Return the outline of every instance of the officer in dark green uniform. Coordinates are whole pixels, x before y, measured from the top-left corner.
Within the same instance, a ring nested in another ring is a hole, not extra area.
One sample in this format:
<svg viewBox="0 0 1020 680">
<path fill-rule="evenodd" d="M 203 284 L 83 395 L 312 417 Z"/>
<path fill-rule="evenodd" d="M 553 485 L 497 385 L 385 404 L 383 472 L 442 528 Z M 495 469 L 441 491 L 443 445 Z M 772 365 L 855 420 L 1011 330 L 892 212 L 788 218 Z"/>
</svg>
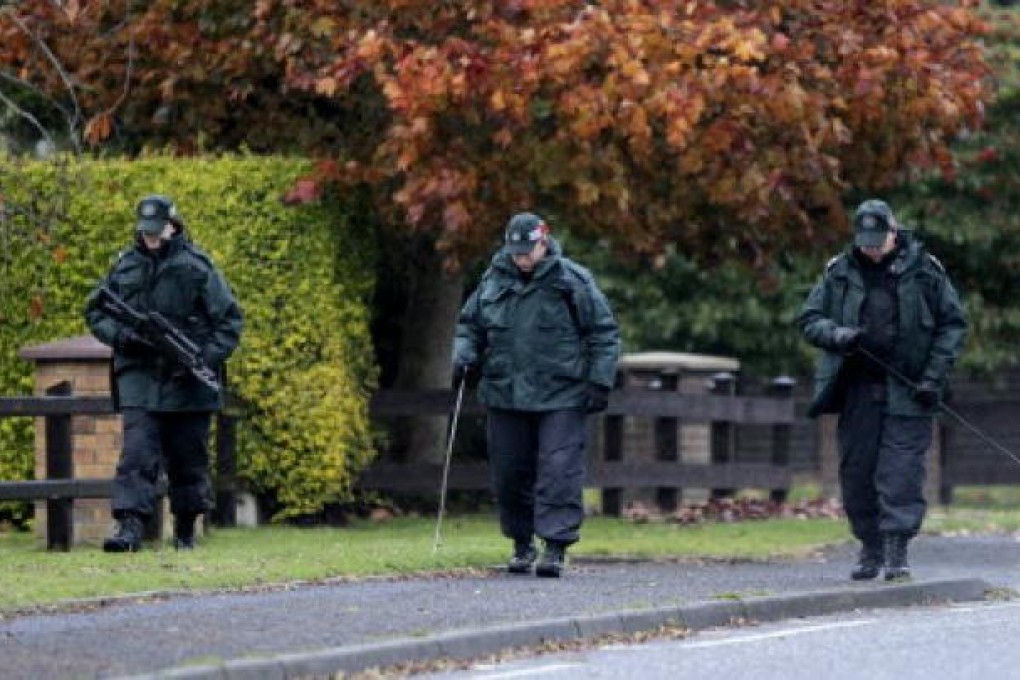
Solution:
<svg viewBox="0 0 1020 680">
<path fill-rule="evenodd" d="M 222 407 L 222 393 L 209 388 L 103 309 L 97 288 L 86 305 L 86 318 L 93 335 L 113 348 L 114 395 L 123 418 L 122 450 L 115 477 L 111 511 L 118 522 L 117 532 L 103 543 L 107 552 L 133 552 L 141 548 L 144 522 L 156 511 L 157 486 L 163 465 L 167 473 L 171 511 L 174 515 L 174 545 L 179 549 L 193 549 L 196 517 L 212 508 L 208 442 L 211 414 Z M 134 245 L 121 255 L 103 282 L 135 310 L 159 312 L 200 347 L 208 366 L 218 370 L 238 345 L 243 315 L 226 280 L 208 256 L 186 238 L 184 223 L 170 197 L 152 194 L 139 201 Z"/>
<path fill-rule="evenodd" d="M 587 270 L 561 255 L 560 247 L 541 218 L 528 212 L 512 217 L 505 232 L 505 245 L 493 258 L 480 283 L 462 309 L 457 328 L 453 360 L 456 380 L 479 379 L 478 396 L 488 408 L 487 439 L 502 532 L 515 543 L 508 569 L 513 573 L 529 573 L 534 565 L 539 576 L 558 577 L 564 567 L 566 548 L 578 540 L 584 513 L 582 495 L 585 472 L 586 415 L 606 409 L 620 350 L 618 327 L 607 301 Z M 537 534 L 546 546 L 536 566 L 537 552 L 532 538 Z"/>
<path fill-rule="evenodd" d="M 910 577 L 906 545 L 918 533 L 926 507 L 923 491 L 926 452 L 931 443 L 933 419 L 954 364 L 962 348 L 967 328 L 963 307 L 942 265 L 907 231 L 900 228 L 886 202 L 872 199 L 861 203 L 854 216 L 855 244 L 831 261 L 799 312 L 798 323 L 808 342 L 825 351 L 818 363 L 814 398 L 808 414 L 839 413 L 840 481 L 844 506 L 855 537 L 863 544 L 851 577 L 858 580 L 875 578 L 884 565 L 886 580 Z"/>
</svg>

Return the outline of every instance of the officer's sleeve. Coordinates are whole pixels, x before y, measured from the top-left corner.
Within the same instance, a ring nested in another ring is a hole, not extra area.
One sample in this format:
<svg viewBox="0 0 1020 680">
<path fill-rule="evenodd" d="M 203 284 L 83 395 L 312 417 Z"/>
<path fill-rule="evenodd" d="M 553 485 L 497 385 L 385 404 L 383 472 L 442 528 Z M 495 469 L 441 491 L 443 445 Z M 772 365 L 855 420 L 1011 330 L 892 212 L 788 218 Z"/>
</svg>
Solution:
<svg viewBox="0 0 1020 680">
<path fill-rule="evenodd" d="M 99 289 L 101 285 L 106 284 L 115 294 L 120 292 L 110 273 L 97 285 L 86 299 L 84 310 L 84 315 L 88 328 L 97 339 L 108 346 L 113 347 L 118 333 L 124 326 L 114 319 L 102 309 Z"/>
<path fill-rule="evenodd" d="M 615 382 L 616 368 L 620 353 L 621 344 L 618 325 L 607 299 L 592 279 L 586 285 L 585 346 L 588 363 L 588 381 L 611 389 Z"/>
<path fill-rule="evenodd" d="M 229 285 L 223 275 L 216 268 L 212 268 L 208 275 L 202 297 L 202 301 L 212 331 L 210 340 L 203 349 L 204 357 L 210 365 L 215 366 L 224 363 L 238 346 L 243 324 L 243 314 Z"/>
<path fill-rule="evenodd" d="M 935 327 L 932 347 L 929 355 L 928 362 L 922 375 L 923 380 L 933 382 L 938 385 L 943 385 L 948 379 L 957 358 L 961 352 L 967 334 L 967 323 L 964 310 L 957 293 L 947 276 L 942 276 L 937 306 L 933 311 L 935 318 Z"/>
<path fill-rule="evenodd" d="M 827 306 L 826 302 L 827 281 L 824 275 L 812 289 L 799 311 L 796 322 L 806 340 L 814 346 L 829 351 L 834 351 L 833 332 L 838 327 L 837 323 L 826 315 Z"/>
<path fill-rule="evenodd" d="M 479 286 L 469 297 L 461 310 L 456 327 L 452 360 L 455 365 L 459 363 L 468 364 L 477 364 L 485 349 L 485 335 L 478 316 L 479 296 L 482 286 Z"/>
</svg>

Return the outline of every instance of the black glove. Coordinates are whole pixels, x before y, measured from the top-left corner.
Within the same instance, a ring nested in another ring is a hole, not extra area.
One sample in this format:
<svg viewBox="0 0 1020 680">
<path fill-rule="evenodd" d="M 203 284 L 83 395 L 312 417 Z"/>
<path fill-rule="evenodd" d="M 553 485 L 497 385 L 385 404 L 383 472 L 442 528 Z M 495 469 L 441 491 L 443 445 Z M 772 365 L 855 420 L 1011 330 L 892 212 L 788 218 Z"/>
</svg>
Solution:
<svg viewBox="0 0 1020 680">
<path fill-rule="evenodd" d="M 929 380 L 924 380 L 918 384 L 913 393 L 913 399 L 922 406 L 929 409 L 934 407 L 939 403 L 940 395 L 940 390 L 937 384 Z"/>
<path fill-rule="evenodd" d="M 216 349 L 213 345 L 206 345 L 202 350 L 202 358 L 206 365 L 211 368 L 215 366 L 219 363 L 218 359 L 219 355 Z"/>
<path fill-rule="evenodd" d="M 589 414 L 598 413 L 606 410 L 608 404 L 610 389 L 599 384 L 591 383 L 586 384 L 585 403 L 585 412 Z"/>
<path fill-rule="evenodd" d="M 453 374 L 453 388 L 458 389 L 463 382 L 467 388 L 474 388 L 477 384 L 480 376 L 476 366 L 473 362 L 456 361 L 454 365 Z"/>
<path fill-rule="evenodd" d="M 862 338 L 862 331 L 859 329 L 841 326 L 833 331 L 832 340 L 835 350 L 845 354 L 852 354 L 858 347 Z"/>
<path fill-rule="evenodd" d="M 119 353 L 125 356 L 134 357 L 138 357 L 149 356 L 156 350 L 155 346 L 131 328 L 125 327 L 118 332 L 114 341 L 114 349 Z"/>
</svg>

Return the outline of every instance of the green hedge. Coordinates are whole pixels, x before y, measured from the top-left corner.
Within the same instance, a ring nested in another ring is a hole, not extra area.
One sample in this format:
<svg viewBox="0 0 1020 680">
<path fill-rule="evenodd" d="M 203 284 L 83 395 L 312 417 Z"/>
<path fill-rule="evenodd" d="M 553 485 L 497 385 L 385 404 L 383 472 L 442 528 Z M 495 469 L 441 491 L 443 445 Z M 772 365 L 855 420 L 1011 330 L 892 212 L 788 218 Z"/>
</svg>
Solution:
<svg viewBox="0 0 1020 680">
<path fill-rule="evenodd" d="M 376 376 L 368 324 L 368 303 L 373 285 L 373 236 L 354 227 L 338 201 L 327 198 L 316 206 L 286 207 L 280 199 L 294 179 L 310 170 L 305 162 L 291 159 L 235 156 L 203 159 L 147 158 L 135 161 L 89 161 L 66 165 L 1 161 L 0 192 L 3 205 L 0 233 L 2 292 L 0 306 L 0 394 L 24 394 L 32 390 L 31 366 L 15 356 L 19 346 L 86 333 L 81 310 L 86 294 L 132 238 L 133 208 L 140 195 L 158 192 L 174 197 L 195 242 L 212 256 L 231 282 L 246 316 L 241 346 L 227 366 L 231 387 L 248 405 L 240 436 L 239 472 L 255 490 L 273 494 L 282 506 L 279 517 L 315 512 L 326 503 L 349 500 L 354 475 L 374 456 L 366 404 Z M 0 479 L 30 478 L 33 469 L 31 423 L 23 419 L 0 420 Z"/>
</svg>

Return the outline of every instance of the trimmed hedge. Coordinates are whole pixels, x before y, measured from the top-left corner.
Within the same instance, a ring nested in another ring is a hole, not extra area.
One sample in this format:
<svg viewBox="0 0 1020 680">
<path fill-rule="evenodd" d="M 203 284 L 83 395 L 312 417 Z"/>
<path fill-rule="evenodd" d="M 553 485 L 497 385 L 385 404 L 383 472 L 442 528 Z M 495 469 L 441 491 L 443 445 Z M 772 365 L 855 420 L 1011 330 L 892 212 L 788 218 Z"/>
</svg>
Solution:
<svg viewBox="0 0 1020 680">
<path fill-rule="evenodd" d="M 256 491 L 271 493 L 282 506 L 278 518 L 316 512 L 326 503 L 348 501 L 355 476 L 374 456 L 366 403 L 377 374 L 371 347 L 368 304 L 373 286 L 373 235 L 354 228 L 339 202 L 328 198 L 316 205 L 285 207 L 280 198 L 296 178 L 311 170 L 306 162 L 293 159 L 240 156 L 194 159 L 160 157 L 137 160 L 85 161 L 69 165 L 7 162 L 0 166 L 0 238 L 8 256 L 0 260 L 3 293 L 0 302 L 0 394 L 25 394 L 32 390 L 31 366 L 15 356 L 20 346 L 86 333 L 81 311 L 86 295 L 132 238 L 134 205 L 143 194 L 164 193 L 174 197 L 194 241 L 225 271 L 245 314 L 245 327 L 240 348 L 228 364 L 229 385 L 248 405 L 239 440 L 239 472 Z M 31 478 L 33 467 L 31 423 L 24 419 L 0 419 L 0 479 Z"/>
</svg>

